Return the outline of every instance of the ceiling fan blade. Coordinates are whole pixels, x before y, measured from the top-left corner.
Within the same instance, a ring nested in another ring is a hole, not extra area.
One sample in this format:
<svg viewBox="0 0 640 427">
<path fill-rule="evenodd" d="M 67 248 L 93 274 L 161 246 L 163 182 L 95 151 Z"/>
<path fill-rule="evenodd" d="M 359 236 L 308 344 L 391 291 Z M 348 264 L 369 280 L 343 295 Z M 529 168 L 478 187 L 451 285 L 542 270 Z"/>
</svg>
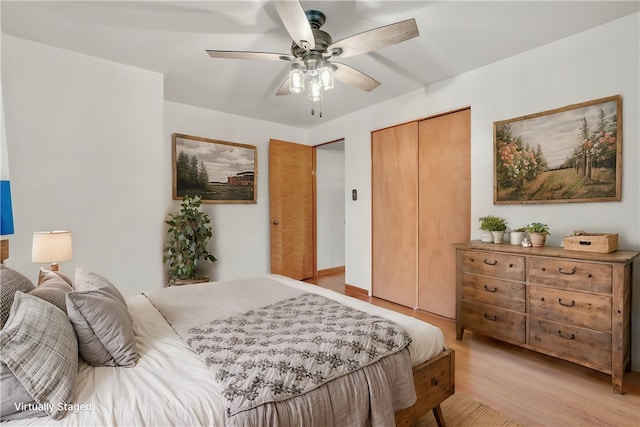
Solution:
<svg viewBox="0 0 640 427">
<path fill-rule="evenodd" d="M 288 95 L 290 94 L 289 79 L 286 79 L 283 83 L 278 90 L 276 94 L 278 96 L 284 95 Z"/>
<path fill-rule="evenodd" d="M 217 58 L 243 59 L 264 60 L 276 60 L 293 61 L 297 59 L 294 56 L 289 54 L 272 53 L 264 52 L 240 51 L 212 50 L 206 50 L 209 56 Z"/>
<path fill-rule="evenodd" d="M 343 52 L 338 56 L 345 57 L 354 56 L 377 49 L 393 45 L 419 36 L 417 25 L 414 18 L 407 20 L 369 30 L 338 41 L 327 48 L 328 53 L 339 49 Z"/>
<path fill-rule="evenodd" d="M 302 5 L 299 1 L 291 1 L 284 0 L 282 1 L 274 1 L 275 6 L 283 24 L 294 42 L 299 46 L 308 51 L 315 47 L 315 39 L 304 9 Z"/>
<path fill-rule="evenodd" d="M 378 87 L 381 83 L 364 73 L 358 70 L 344 64 L 335 62 L 331 62 L 338 68 L 334 72 L 334 78 L 363 90 L 369 92 Z"/>
</svg>

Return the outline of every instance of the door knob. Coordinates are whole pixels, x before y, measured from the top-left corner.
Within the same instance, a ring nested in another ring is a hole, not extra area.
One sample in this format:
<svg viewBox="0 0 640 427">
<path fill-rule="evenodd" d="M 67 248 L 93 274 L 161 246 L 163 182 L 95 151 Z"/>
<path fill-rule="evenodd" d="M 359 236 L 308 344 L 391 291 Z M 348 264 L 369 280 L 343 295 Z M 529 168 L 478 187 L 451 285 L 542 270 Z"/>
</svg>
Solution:
<svg viewBox="0 0 640 427">
<path fill-rule="evenodd" d="M 273 225 L 278 225 L 279 223 L 279 221 L 277 220 L 275 220 L 273 221 L 272 222 Z"/>
</svg>

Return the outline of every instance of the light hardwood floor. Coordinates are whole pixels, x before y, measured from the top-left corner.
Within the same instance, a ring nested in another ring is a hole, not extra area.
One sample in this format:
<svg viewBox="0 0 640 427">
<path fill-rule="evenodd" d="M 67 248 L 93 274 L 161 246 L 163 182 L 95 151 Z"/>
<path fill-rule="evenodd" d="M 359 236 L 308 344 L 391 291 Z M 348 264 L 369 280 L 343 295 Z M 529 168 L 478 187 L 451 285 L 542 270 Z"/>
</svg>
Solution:
<svg viewBox="0 0 640 427">
<path fill-rule="evenodd" d="M 630 373 L 625 379 L 623 396 L 614 394 L 609 376 L 587 368 L 466 331 L 462 340 L 455 340 L 455 321 L 350 291 L 348 285 L 345 290 L 344 273 L 321 276 L 307 281 L 417 318 L 437 326 L 444 331 L 447 346 L 455 350 L 455 382 L 457 390 L 469 395 L 527 426 L 563 427 L 574 426 L 599 426 L 640 427 L 640 387 L 636 378 Z"/>
</svg>

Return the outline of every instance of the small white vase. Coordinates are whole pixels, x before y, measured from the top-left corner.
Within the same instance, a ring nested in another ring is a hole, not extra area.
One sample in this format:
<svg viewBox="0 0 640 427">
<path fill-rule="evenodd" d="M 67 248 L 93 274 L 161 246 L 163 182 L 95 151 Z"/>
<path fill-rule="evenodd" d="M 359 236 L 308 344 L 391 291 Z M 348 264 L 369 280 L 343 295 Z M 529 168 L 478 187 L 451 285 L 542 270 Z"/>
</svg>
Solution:
<svg viewBox="0 0 640 427">
<path fill-rule="evenodd" d="M 493 237 L 493 242 L 496 243 L 502 243 L 503 241 L 504 233 L 506 232 L 502 231 L 491 231 L 491 233 Z"/>
<path fill-rule="evenodd" d="M 493 236 L 491 232 L 486 230 L 481 230 L 481 241 L 484 242 L 490 243 L 494 241 L 494 240 Z"/>
<path fill-rule="evenodd" d="M 523 240 L 526 235 L 526 232 L 522 232 L 512 231 L 510 235 L 510 244 L 513 245 L 521 245 Z"/>
</svg>

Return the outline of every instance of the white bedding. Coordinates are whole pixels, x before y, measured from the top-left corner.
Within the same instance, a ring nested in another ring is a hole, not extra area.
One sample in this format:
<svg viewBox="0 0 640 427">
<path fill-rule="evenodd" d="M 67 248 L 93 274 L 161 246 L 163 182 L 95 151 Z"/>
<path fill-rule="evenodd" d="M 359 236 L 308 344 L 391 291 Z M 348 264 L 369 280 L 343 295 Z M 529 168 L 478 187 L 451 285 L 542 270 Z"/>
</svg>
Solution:
<svg viewBox="0 0 640 427">
<path fill-rule="evenodd" d="M 12 421 L 2 425 L 10 425 L 121 426 L 183 426 L 194 425 L 223 426 L 225 421 L 223 401 L 211 378 L 211 372 L 205 364 L 177 334 L 143 294 L 127 298 L 133 323 L 137 346 L 140 356 L 138 364 L 134 368 L 92 367 L 80 361 L 73 406 L 62 420 L 55 421 L 47 417 Z M 366 312 L 384 317 L 397 323 L 405 329 L 413 341 L 409 348 L 414 366 L 442 352 L 444 348 L 444 336 L 438 328 L 413 318 L 388 310 L 312 285 L 275 275 L 267 276 L 289 286 L 319 294 Z M 214 283 L 188 286 L 195 292 L 198 286 L 218 286 Z M 216 309 L 207 301 L 207 309 L 215 313 Z"/>
</svg>

